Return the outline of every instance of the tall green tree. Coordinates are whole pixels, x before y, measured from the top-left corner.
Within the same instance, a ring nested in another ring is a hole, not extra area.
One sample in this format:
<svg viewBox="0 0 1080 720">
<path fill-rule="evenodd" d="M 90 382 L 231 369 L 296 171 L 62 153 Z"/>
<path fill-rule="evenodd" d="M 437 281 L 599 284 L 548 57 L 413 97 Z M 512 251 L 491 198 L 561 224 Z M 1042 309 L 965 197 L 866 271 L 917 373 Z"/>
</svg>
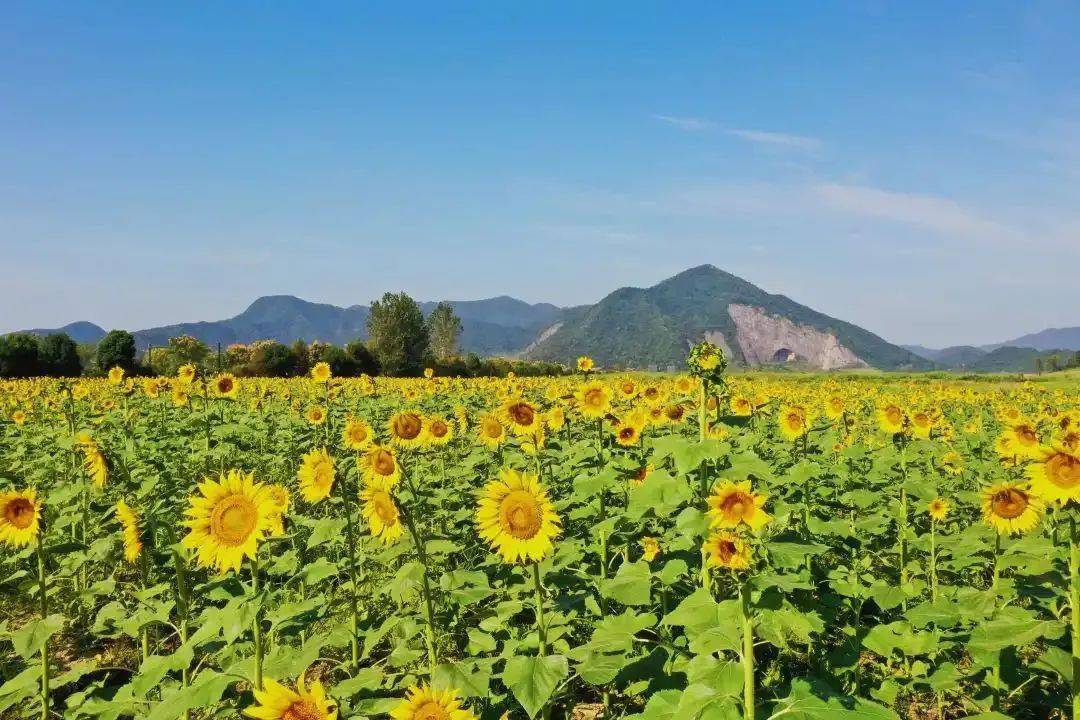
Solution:
<svg viewBox="0 0 1080 720">
<path fill-rule="evenodd" d="M 55 377 L 75 377 L 80 375 L 82 370 L 82 363 L 79 357 L 77 345 L 66 333 L 59 333 L 46 336 L 39 341 L 39 359 L 41 373 Z"/>
<path fill-rule="evenodd" d="M 388 293 L 372 304 L 367 324 L 371 347 L 383 374 L 401 376 L 417 375 L 421 371 L 424 357 L 429 348 L 429 334 L 422 311 L 416 301 L 404 292 Z"/>
<path fill-rule="evenodd" d="M 448 302 L 440 302 L 427 318 L 427 324 L 430 341 L 430 351 L 437 361 L 444 362 L 457 355 L 458 340 L 463 329 L 462 320 L 454 314 L 453 308 Z"/>
<path fill-rule="evenodd" d="M 135 369 L 136 350 L 134 338 L 131 333 L 123 330 L 112 330 L 104 336 L 97 346 L 95 363 L 99 371 L 106 372 L 113 367 L 119 367 L 130 373 Z"/>
<path fill-rule="evenodd" d="M 0 377 L 31 377 L 40 374 L 39 344 L 36 336 L 24 333 L 16 333 L 5 336 L 0 336 Z"/>
</svg>

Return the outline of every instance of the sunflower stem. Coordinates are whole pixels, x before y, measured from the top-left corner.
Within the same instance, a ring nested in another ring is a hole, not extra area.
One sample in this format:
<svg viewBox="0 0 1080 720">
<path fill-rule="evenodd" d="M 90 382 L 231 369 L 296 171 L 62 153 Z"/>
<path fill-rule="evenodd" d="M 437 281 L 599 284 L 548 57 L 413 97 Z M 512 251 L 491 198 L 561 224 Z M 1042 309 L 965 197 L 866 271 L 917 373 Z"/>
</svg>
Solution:
<svg viewBox="0 0 1080 720">
<path fill-rule="evenodd" d="M 931 517 L 930 526 L 930 569 L 931 591 L 931 598 L 932 602 L 936 602 L 938 595 L 937 558 L 936 545 L 936 527 L 937 521 Z"/>
<path fill-rule="evenodd" d="M 358 631 L 359 627 L 357 594 L 358 590 L 356 566 L 355 529 L 354 530 L 352 507 L 350 498 L 352 494 L 347 487 L 348 472 L 344 475 L 340 488 L 346 517 L 347 542 L 349 555 L 350 595 L 350 610 L 351 614 L 350 633 L 350 657 L 353 670 L 359 669 L 359 654 Z M 360 456 L 357 452 L 356 465 L 357 473 L 360 474 Z"/>
<path fill-rule="evenodd" d="M 699 441 L 704 441 L 706 437 L 707 427 L 707 420 L 706 381 L 702 378 L 699 385 L 698 407 L 699 433 Z"/>
<path fill-rule="evenodd" d="M 1072 696 L 1073 718 L 1080 717 L 1080 544 L 1077 533 L 1075 517 L 1070 514 L 1069 522 L 1070 574 L 1070 586 L 1069 590 L 1071 610 L 1071 644 L 1072 656 L 1071 661 L 1072 671 L 1071 692 Z"/>
<path fill-rule="evenodd" d="M 48 615 L 47 583 L 46 562 L 45 553 L 43 545 L 43 533 L 39 530 L 36 541 L 36 549 L 38 573 L 40 613 L 43 623 Z M 48 720 L 50 709 L 50 676 L 48 652 L 48 635 L 42 641 L 40 649 L 41 673 L 40 695 L 41 699 L 41 720 Z"/>
<path fill-rule="evenodd" d="M 422 566 L 421 589 L 424 602 L 425 622 L 425 637 L 428 653 L 429 673 L 433 674 L 438 663 L 435 643 L 434 624 L 434 609 L 429 577 L 429 571 L 424 538 L 418 531 L 411 512 L 402 513 L 416 547 L 418 559 Z M 415 488 L 413 494 L 416 499 Z"/>
<path fill-rule="evenodd" d="M 255 665 L 253 681 L 253 685 L 256 690 L 263 690 L 263 642 L 261 618 L 259 567 L 258 555 L 257 550 L 251 561 L 252 583 L 252 601 L 256 603 L 253 622 L 253 630 L 255 649 Z"/>
<path fill-rule="evenodd" d="M 536 601 L 536 615 L 539 645 L 539 654 L 542 658 L 547 655 L 547 631 L 544 614 L 544 600 L 539 563 L 535 561 L 533 563 L 533 572 Z"/>
<path fill-rule="evenodd" d="M 755 714 L 755 669 L 753 627 L 753 620 L 750 605 L 750 583 L 748 577 L 744 577 L 740 583 L 740 618 L 742 630 L 742 648 L 741 657 L 743 669 L 743 698 L 744 712 L 743 716 L 745 720 L 754 720 Z"/>
</svg>

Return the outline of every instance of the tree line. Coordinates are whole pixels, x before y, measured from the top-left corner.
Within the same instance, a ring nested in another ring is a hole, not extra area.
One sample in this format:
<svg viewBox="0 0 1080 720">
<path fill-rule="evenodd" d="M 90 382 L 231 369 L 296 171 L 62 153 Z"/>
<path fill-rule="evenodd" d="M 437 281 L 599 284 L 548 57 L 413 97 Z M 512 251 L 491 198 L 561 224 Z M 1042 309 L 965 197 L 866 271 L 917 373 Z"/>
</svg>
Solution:
<svg viewBox="0 0 1080 720">
<path fill-rule="evenodd" d="M 191 364 L 206 372 L 230 372 L 239 376 L 286 377 L 306 375 L 317 362 L 328 362 L 335 376 L 345 377 L 362 375 L 419 376 L 427 368 L 448 376 L 503 376 L 511 372 L 520 375 L 557 375 L 567 371 L 561 364 L 496 358 L 481 358 L 473 352 L 461 356 L 458 345 L 463 326 L 450 304 L 441 301 L 426 318 L 417 302 L 406 293 L 386 293 L 372 304 L 367 322 L 368 340 L 357 339 L 341 347 L 319 341 L 308 343 L 301 338 L 289 345 L 271 340 L 213 348 L 192 336 L 172 337 L 164 347 L 152 347 L 138 353 L 134 336 L 126 330 L 111 330 L 98 343 L 78 345 L 65 333 L 42 336 L 19 332 L 0 337 L 0 377 L 11 378 L 41 376 L 64 377 L 105 374 L 111 367 L 121 367 L 130 375 L 174 375 L 180 366 Z"/>
</svg>

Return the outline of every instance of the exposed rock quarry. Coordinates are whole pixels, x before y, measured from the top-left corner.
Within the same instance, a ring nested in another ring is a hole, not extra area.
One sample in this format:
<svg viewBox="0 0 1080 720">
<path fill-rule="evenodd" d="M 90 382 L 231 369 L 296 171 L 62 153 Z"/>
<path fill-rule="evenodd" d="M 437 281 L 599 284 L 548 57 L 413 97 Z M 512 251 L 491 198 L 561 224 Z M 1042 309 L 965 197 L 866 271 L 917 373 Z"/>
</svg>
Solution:
<svg viewBox="0 0 1080 720">
<path fill-rule="evenodd" d="M 747 363 L 751 365 L 791 360 L 790 353 L 794 353 L 796 359 L 824 370 L 843 368 L 868 367 L 867 363 L 841 344 L 835 336 L 812 327 L 797 324 L 787 318 L 770 315 L 760 308 L 746 305 L 730 304 L 727 311 L 736 325 L 736 341 Z"/>
</svg>

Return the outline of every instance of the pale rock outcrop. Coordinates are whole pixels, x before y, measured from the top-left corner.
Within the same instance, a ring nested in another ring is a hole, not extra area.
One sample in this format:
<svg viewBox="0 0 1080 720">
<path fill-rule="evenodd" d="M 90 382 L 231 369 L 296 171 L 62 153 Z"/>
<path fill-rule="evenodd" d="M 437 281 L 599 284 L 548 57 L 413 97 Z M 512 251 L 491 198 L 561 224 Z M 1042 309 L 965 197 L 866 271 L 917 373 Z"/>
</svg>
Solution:
<svg viewBox="0 0 1080 720">
<path fill-rule="evenodd" d="M 747 364 L 753 365 L 775 362 L 779 350 L 793 351 L 799 360 L 824 370 L 869 367 L 868 364 L 839 342 L 836 336 L 806 325 L 799 325 L 787 318 L 769 315 L 762 308 L 738 304 L 730 304 L 727 311 L 736 325 L 736 340 Z"/>
</svg>

